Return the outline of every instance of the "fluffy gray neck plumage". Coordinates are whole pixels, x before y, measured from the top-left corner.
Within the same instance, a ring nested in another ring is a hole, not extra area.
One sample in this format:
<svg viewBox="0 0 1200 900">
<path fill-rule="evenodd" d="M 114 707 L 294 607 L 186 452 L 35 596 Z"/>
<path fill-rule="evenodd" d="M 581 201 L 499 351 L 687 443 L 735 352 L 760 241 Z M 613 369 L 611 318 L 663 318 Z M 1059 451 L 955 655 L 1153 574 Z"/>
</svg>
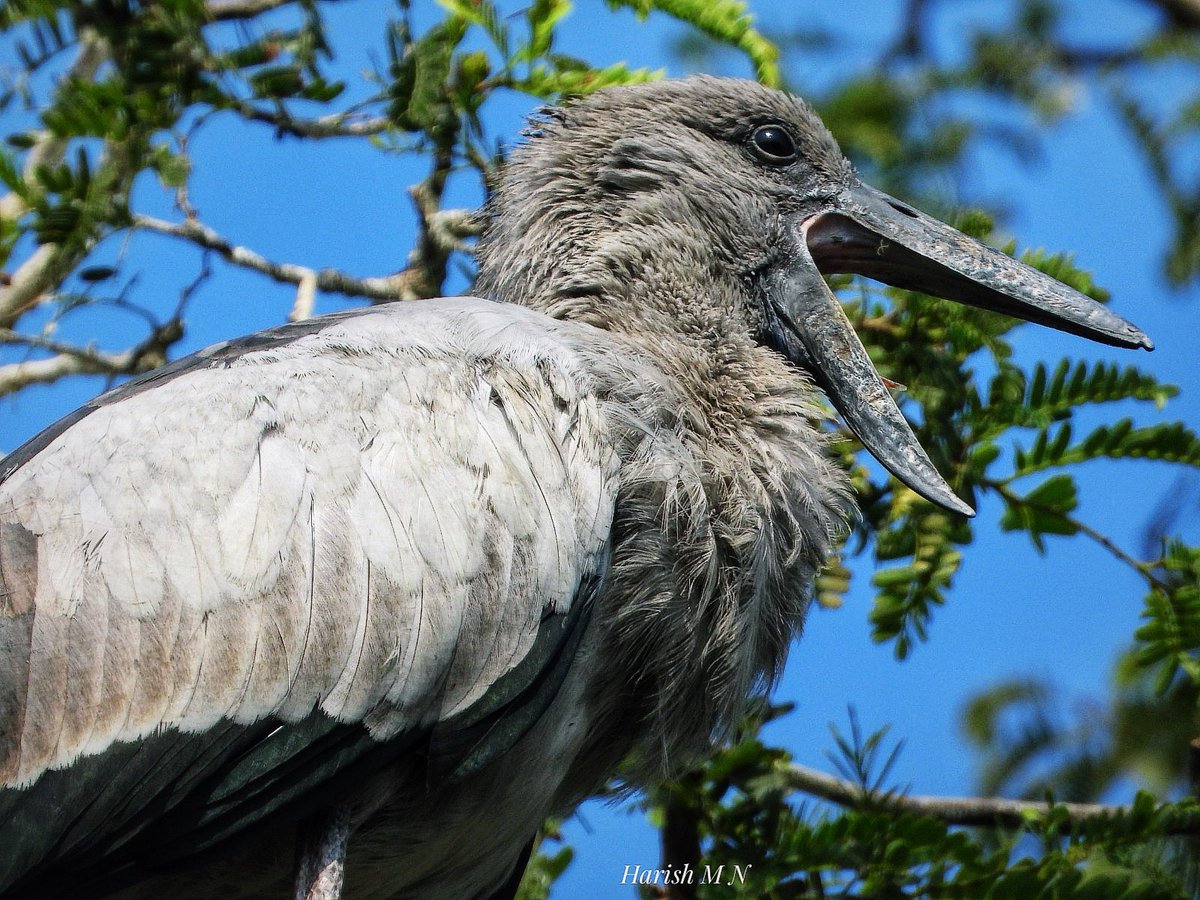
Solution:
<svg viewBox="0 0 1200 900">
<path fill-rule="evenodd" d="M 648 777 L 673 767 L 736 723 L 747 695 L 776 677 L 807 609 L 812 579 L 843 529 L 848 508 L 846 476 L 822 454 L 826 440 L 813 423 L 824 415 L 810 382 L 776 353 L 753 342 L 757 314 L 747 274 L 764 262 L 734 234 L 715 239 L 703 208 L 673 184 L 673 174 L 688 163 L 670 145 L 573 130 L 575 110 L 549 112 L 539 134 L 514 154 L 492 208 L 497 211 L 478 247 L 477 293 L 612 332 L 650 359 L 669 385 L 669 396 L 640 396 L 635 385 L 619 386 L 613 399 L 645 428 L 622 452 L 621 485 L 613 531 L 613 558 L 599 612 L 605 633 L 604 660 L 618 660 L 597 689 L 597 742 L 604 744 L 618 732 L 654 735 L 637 767 Z"/>
</svg>

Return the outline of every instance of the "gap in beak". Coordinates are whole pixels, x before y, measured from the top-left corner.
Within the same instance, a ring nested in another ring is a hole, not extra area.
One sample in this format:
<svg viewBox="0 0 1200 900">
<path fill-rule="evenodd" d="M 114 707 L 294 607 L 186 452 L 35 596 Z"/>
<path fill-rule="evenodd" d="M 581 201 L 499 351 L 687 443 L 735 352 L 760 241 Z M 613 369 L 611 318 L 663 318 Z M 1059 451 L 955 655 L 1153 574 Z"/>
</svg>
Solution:
<svg viewBox="0 0 1200 900">
<path fill-rule="evenodd" d="M 847 216 L 837 213 L 820 213 L 805 220 L 801 227 L 810 255 L 822 275 L 857 273 L 864 258 L 881 255 L 885 252 L 887 242 Z M 916 218 L 915 212 L 895 206 L 901 212 Z"/>
</svg>

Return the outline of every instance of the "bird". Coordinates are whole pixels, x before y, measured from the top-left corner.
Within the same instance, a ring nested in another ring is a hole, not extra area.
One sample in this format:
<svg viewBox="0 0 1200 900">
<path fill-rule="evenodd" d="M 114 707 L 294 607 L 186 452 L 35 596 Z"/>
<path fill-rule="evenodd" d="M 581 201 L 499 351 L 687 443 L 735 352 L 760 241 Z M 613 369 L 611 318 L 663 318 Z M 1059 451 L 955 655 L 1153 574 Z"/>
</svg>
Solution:
<svg viewBox="0 0 1200 900">
<path fill-rule="evenodd" d="M 326 846 L 336 891 L 346 897 L 511 898 L 537 829 L 620 774 L 628 786 L 652 785 L 726 736 L 752 694 L 775 680 L 810 606 L 814 579 L 856 514 L 847 475 L 830 454 L 827 399 L 878 462 L 916 493 L 960 516 L 973 513 L 931 464 L 824 278 L 848 272 L 1038 323 L 1118 347 L 1153 349 L 1145 333 L 1101 304 L 863 182 L 811 107 L 799 97 L 743 80 L 696 76 L 602 90 L 536 113 L 484 211 L 473 296 L 407 301 L 341 311 L 214 345 L 103 393 L 12 452 L 0 468 L 0 897 L 228 898 L 314 895 L 305 847 Z"/>
</svg>

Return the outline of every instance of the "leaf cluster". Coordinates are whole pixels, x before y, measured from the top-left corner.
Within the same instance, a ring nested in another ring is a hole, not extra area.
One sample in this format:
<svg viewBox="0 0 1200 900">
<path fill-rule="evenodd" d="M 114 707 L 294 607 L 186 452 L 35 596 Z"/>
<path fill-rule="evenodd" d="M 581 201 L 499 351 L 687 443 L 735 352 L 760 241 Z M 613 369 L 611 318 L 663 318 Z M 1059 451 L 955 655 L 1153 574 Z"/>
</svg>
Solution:
<svg viewBox="0 0 1200 900">
<path fill-rule="evenodd" d="M 1132 417 L 1090 427 L 1078 438 L 1075 423 L 1082 409 L 1103 404 L 1147 405 L 1157 412 L 1178 391 L 1135 366 L 1062 360 L 1052 367 L 1038 362 L 1029 373 L 1013 362 L 1012 331 L 1020 325 L 1013 319 L 895 289 L 883 290 L 843 279 L 847 311 L 882 375 L 906 387 L 899 399 L 934 464 L 961 496 L 974 504 L 989 493 L 1002 500 L 1001 528 L 1026 534 L 1040 553 L 1046 551 L 1045 536 L 1085 534 L 1112 549 L 1112 542 L 1075 516 L 1079 499 L 1073 468 L 1097 459 L 1149 459 L 1190 468 L 1200 464 L 1200 436 L 1179 421 L 1137 425 Z M 974 533 L 971 523 L 935 510 L 892 477 L 864 484 L 863 523 L 856 546 L 860 551 L 869 549 L 878 566 L 871 579 L 877 593 L 871 619 L 876 640 L 891 641 L 901 659 L 928 635 L 934 609 L 943 604 Z M 1099 299 L 1104 293 L 1063 254 L 1025 253 L 1023 261 Z M 991 221 L 977 213 L 959 222 L 985 236 Z M 1152 563 L 1141 564 L 1117 550 L 1117 556 L 1143 574 Z M 1049 470 L 1052 476 L 1027 488 L 1024 480 Z"/>
<path fill-rule="evenodd" d="M 1192 804 L 1160 805 L 1141 793 L 1127 812 L 1072 822 L 1063 806 L 1052 806 L 1046 815 L 1029 815 L 1020 830 L 964 829 L 934 815 L 894 810 L 892 800 L 904 791 L 883 788 L 899 748 L 885 754 L 886 730 L 863 736 L 852 713 L 850 738 L 833 731 L 838 749 L 834 762 L 864 790 L 858 803 L 833 811 L 823 804 L 799 800 L 789 786 L 790 756 L 763 743 L 755 725 L 748 725 L 741 740 L 715 756 L 702 770 L 671 783 L 652 799 L 649 815 L 662 824 L 668 815 L 675 815 L 674 826 L 691 825 L 702 851 L 695 871 L 713 873 L 723 866 L 724 880 L 695 885 L 698 898 L 936 897 L 967 898 L 1159 898 L 1190 896 L 1175 867 L 1163 864 L 1164 854 L 1146 851 L 1162 834 L 1192 822 L 1197 814 Z"/>
</svg>

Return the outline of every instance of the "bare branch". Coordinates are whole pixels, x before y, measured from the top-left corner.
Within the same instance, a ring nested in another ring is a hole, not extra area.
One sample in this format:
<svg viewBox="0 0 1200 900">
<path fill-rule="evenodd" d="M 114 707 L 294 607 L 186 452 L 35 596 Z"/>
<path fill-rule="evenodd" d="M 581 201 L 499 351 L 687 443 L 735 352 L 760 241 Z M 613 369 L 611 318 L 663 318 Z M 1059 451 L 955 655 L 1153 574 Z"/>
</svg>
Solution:
<svg viewBox="0 0 1200 900">
<path fill-rule="evenodd" d="M 315 294 L 317 281 L 315 273 L 309 272 L 299 283 L 295 300 L 291 311 L 288 317 L 289 321 L 300 321 L 309 318 L 313 315 L 315 303 Z"/>
<path fill-rule="evenodd" d="M 921 55 L 924 51 L 925 14 L 928 6 L 928 0 L 908 0 L 905 7 L 901 31 L 882 56 L 884 65 L 894 60 L 914 58 Z"/>
<path fill-rule="evenodd" d="M 219 21 L 240 20 L 253 18 L 264 13 L 290 4 L 294 0 L 213 0 L 206 4 L 205 9 L 209 19 L 214 22 Z"/>
<path fill-rule="evenodd" d="M 12 393 L 30 384 L 54 382 L 65 376 L 75 374 L 96 374 L 112 376 L 139 374 L 163 365 L 167 360 L 167 349 L 183 337 L 182 323 L 176 318 L 157 328 L 145 341 L 121 353 L 107 353 L 91 347 L 80 347 L 42 337 L 23 335 L 6 328 L 0 330 L 0 343 L 21 345 L 51 351 L 54 355 L 44 359 L 30 360 L 0 366 L 0 396 Z"/>
<path fill-rule="evenodd" d="M 20 315 L 37 304 L 70 274 L 81 255 L 75 251 L 67 251 L 57 245 L 45 244 L 38 247 L 7 279 L 8 283 L 0 289 L 0 326 L 7 327 L 13 324 Z"/>
<path fill-rule="evenodd" d="M 1145 58 L 1144 52 L 1140 47 L 1130 48 L 1097 48 L 1057 46 L 1051 49 L 1058 64 L 1067 69 L 1090 69 L 1133 64 Z"/>
<path fill-rule="evenodd" d="M 305 280 L 311 280 L 316 289 L 379 301 L 416 298 L 429 295 L 422 292 L 430 281 L 430 269 L 438 264 L 439 259 L 426 259 L 414 251 L 407 269 L 387 277 L 355 278 L 334 269 L 317 270 L 296 264 L 273 262 L 245 247 L 234 244 L 210 228 L 195 220 L 176 224 L 138 214 L 134 219 L 134 227 L 183 239 L 217 253 L 231 263 L 260 272 L 275 280 L 300 286 Z M 437 214 L 442 220 L 434 230 L 440 235 L 450 235 L 456 240 L 467 233 L 467 223 L 472 221 L 472 213 L 464 210 L 449 210 Z M 457 243 L 445 250 L 446 254 L 459 247 Z"/>
<path fill-rule="evenodd" d="M 1055 516 L 1092 540 L 1121 562 L 1127 565 L 1144 577 L 1149 585 L 1169 593 L 1170 587 L 1156 575 L 1153 564 L 1139 560 L 1124 550 L 1106 535 L 1069 513 L 1054 507 L 1037 503 L 1019 495 L 1001 482 L 987 481 L 984 485 L 997 491 L 1000 496 L 1013 505 L 1023 505 L 1031 509 Z"/>
<path fill-rule="evenodd" d="M 448 178 L 454 164 L 455 131 L 451 129 L 438 129 L 433 133 L 436 139 L 432 151 L 433 164 L 429 176 L 409 190 L 420 218 L 421 230 L 416 243 L 408 258 L 408 271 L 414 273 L 410 287 L 412 298 L 433 297 L 440 293 L 446 276 L 448 259 L 453 251 L 464 249 L 461 238 L 478 233 L 480 223 L 473 214 L 462 211 L 442 211 L 440 206 Z"/>
<path fill-rule="evenodd" d="M 246 101 L 233 100 L 228 107 L 248 120 L 262 122 L 271 125 L 281 132 L 304 138 L 357 137 L 369 136 L 383 133 L 391 127 L 390 121 L 384 116 L 356 119 L 345 113 L 332 114 L 314 119 L 293 118 L 285 109 L 267 110 Z"/>
<path fill-rule="evenodd" d="M 956 826 L 1019 828 L 1027 825 L 1029 816 L 1045 816 L 1053 810 L 1066 816 L 1065 828 L 1078 825 L 1090 819 L 1115 817 L 1130 814 L 1132 806 L 1089 803 L 1054 803 L 1014 800 L 1002 798 L 909 795 L 866 791 L 857 784 L 795 763 L 782 769 L 791 788 L 846 807 L 870 805 L 896 812 L 906 812 L 929 816 Z M 1169 829 L 1170 834 L 1200 834 L 1200 820 Z"/>
</svg>

